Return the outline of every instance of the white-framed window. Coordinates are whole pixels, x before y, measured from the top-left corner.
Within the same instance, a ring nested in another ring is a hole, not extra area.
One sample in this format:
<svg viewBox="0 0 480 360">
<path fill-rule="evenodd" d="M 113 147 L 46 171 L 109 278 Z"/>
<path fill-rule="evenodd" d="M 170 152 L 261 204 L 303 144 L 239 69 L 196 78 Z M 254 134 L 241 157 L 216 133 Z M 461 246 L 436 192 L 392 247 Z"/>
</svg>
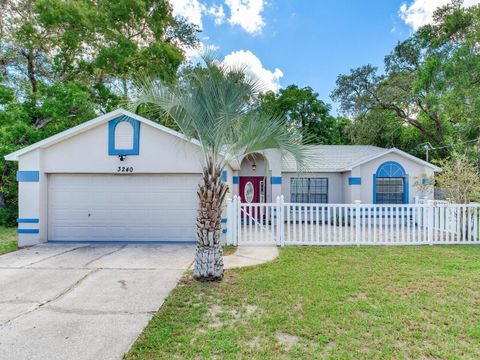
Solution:
<svg viewBox="0 0 480 360">
<path fill-rule="evenodd" d="M 291 178 L 290 187 L 291 203 L 328 203 L 328 178 Z"/>
<path fill-rule="evenodd" d="M 379 204 L 403 204 L 405 199 L 404 195 L 404 178 L 395 178 L 376 178 L 376 202 Z"/>
</svg>

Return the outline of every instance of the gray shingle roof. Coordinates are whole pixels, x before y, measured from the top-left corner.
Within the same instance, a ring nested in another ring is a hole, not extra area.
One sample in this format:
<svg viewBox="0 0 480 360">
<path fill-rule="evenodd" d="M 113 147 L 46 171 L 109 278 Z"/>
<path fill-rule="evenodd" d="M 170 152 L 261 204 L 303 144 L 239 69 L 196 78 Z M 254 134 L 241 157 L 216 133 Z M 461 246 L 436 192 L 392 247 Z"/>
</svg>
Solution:
<svg viewBox="0 0 480 360">
<path fill-rule="evenodd" d="M 311 155 L 312 159 L 308 171 L 311 172 L 321 172 L 325 171 L 329 172 L 336 171 L 343 171 L 348 169 L 360 162 L 365 161 L 369 159 L 389 152 L 391 150 L 369 145 L 316 145 L 311 147 Z M 296 172 L 297 170 L 295 160 L 290 156 L 285 156 L 282 162 L 282 171 L 287 172 Z"/>
</svg>

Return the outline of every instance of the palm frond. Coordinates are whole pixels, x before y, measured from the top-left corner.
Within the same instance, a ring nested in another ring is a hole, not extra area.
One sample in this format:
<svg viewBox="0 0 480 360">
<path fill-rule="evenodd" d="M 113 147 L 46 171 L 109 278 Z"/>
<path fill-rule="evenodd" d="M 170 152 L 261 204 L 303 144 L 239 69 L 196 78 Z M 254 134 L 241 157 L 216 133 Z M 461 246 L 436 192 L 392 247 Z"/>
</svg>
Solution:
<svg viewBox="0 0 480 360">
<path fill-rule="evenodd" d="M 300 170 L 307 169 L 309 162 L 308 137 L 296 130 L 287 127 L 283 116 L 273 114 L 267 117 L 259 118 L 257 113 L 252 110 L 252 101 L 263 88 L 262 82 L 254 79 L 249 79 L 242 67 L 227 67 L 214 60 L 206 58 L 206 67 L 194 72 L 180 84 L 172 86 L 147 77 L 141 77 L 135 82 L 136 88 L 135 94 L 128 107 L 135 112 L 143 106 L 148 106 L 150 112 L 154 112 L 158 116 L 169 116 L 187 137 L 196 139 L 201 143 L 206 164 L 213 162 L 214 167 L 221 171 L 228 162 L 241 156 L 269 149 L 278 149 L 284 154 L 294 158 Z"/>
</svg>

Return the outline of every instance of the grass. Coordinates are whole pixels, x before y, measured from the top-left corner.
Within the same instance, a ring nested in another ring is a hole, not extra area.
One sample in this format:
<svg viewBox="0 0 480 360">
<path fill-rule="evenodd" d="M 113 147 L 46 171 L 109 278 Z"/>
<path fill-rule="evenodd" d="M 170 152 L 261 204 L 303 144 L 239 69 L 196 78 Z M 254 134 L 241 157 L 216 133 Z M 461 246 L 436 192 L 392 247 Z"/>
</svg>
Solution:
<svg viewBox="0 0 480 360">
<path fill-rule="evenodd" d="M 276 261 L 256 267 L 228 271 L 222 283 L 197 283 L 187 276 L 172 293 L 127 354 L 125 359 L 216 358 L 220 359 L 333 358 L 429 358 L 480 358 L 480 247 L 469 246 L 405 247 L 293 247 L 281 249 L 281 255 Z"/>
<path fill-rule="evenodd" d="M 2 254 L 13 251 L 17 249 L 17 237 L 16 228 L 14 227 L 1 227 L 0 225 L 0 254 Z"/>
<path fill-rule="evenodd" d="M 231 255 L 235 253 L 237 249 L 237 247 L 236 246 L 226 245 L 222 247 L 223 253 L 223 255 Z"/>
</svg>

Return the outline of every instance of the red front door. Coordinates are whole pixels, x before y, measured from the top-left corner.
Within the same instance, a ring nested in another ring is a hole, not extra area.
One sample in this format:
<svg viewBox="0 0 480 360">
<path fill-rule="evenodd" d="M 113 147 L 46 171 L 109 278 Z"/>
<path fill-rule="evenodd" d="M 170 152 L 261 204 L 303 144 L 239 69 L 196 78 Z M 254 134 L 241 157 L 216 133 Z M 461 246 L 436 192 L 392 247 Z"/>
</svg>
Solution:
<svg viewBox="0 0 480 360">
<path fill-rule="evenodd" d="M 243 203 L 262 203 L 266 201 L 265 195 L 266 193 L 265 188 L 265 177 L 261 176 L 243 176 L 239 178 L 239 195 Z"/>
</svg>

